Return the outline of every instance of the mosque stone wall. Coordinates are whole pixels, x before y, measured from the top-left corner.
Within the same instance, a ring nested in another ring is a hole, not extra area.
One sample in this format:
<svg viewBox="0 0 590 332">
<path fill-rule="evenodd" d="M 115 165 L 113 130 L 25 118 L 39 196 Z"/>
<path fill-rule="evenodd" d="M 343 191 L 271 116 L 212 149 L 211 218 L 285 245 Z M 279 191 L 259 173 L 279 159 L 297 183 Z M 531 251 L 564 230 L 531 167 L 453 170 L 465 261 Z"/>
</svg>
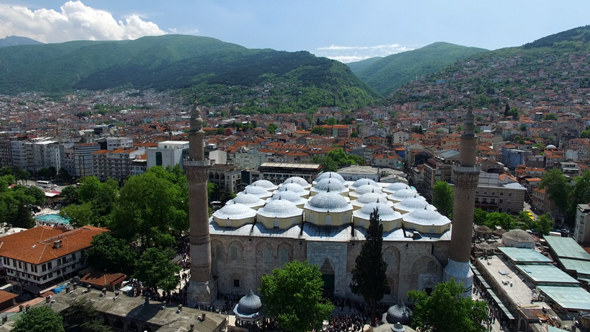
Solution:
<svg viewBox="0 0 590 332">
<path fill-rule="evenodd" d="M 346 243 L 328 242 L 321 242 L 311 241 L 307 243 L 307 259 L 310 264 L 315 264 L 321 268 L 327 262 L 334 271 L 335 279 L 335 289 L 334 294 L 337 296 L 346 296 L 346 291 L 348 288 L 349 282 L 347 276 L 347 260 L 348 256 Z"/>
</svg>

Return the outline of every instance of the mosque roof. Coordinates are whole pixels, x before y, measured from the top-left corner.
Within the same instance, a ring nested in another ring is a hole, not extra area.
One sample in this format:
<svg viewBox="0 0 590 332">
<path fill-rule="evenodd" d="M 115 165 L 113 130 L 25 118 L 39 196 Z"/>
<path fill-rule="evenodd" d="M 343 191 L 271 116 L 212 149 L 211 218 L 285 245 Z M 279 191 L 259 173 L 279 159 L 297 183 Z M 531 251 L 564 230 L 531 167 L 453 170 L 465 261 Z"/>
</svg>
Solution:
<svg viewBox="0 0 590 332">
<path fill-rule="evenodd" d="M 326 178 L 329 178 L 338 180 L 343 183 L 345 182 L 344 178 L 339 174 L 335 172 L 323 172 L 317 177 L 316 181 L 318 182 Z"/>
<path fill-rule="evenodd" d="M 531 235 L 526 232 L 526 231 L 519 229 L 514 229 L 507 232 L 502 235 L 502 238 L 506 238 L 519 242 L 535 242 L 535 238 Z"/>
<path fill-rule="evenodd" d="M 243 192 L 245 194 L 252 194 L 262 198 L 266 198 L 271 196 L 271 193 L 264 188 L 260 186 L 258 186 L 248 185 Z"/>
<path fill-rule="evenodd" d="M 284 185 L 279 188 L 279 192 L 288 191 L 294 192 L 300 195 L 306 193 L 307 191 L 300 185 L 296 183 L 289 183 Z"/>
<path fill-rule="evenodd" d="M 243 193 L 238 193 L 234 199 L 230 200 L 227 204 L 231 204 L 238 203 L 243 204 L 249 207 L 262 206 L 265 204 L 265 201 L 263 200 L 258 196 L 253 194 Z"/>
<path fill-rule="evenodd" d="M 384 191 L 389 193 L 393 193 L 396 191 L 404 189 L 410 189 L 410 188 L 407 184 L 399 182 L 395 183 L 393 183 L 388 186 Z"/>
<path fill-rule="evenodd" d="M 270 218 L 289 218 L 298 216 L 302 216 L 303 210 L 299 208 L 293 203 L 287 200 L 279 199 L 274 200 L 270 200 L 263 208 L 258 210 L 258 215 Z"/>
<path fill-rule="evenodd" d="M 366 220 L 370 220 L 370 215 L 376 208 L 378 209 L 379 219 L 381 221 L 389 221 L 398 220 L 402 218 L 402 216 L 399 212 L 395 211 L 388 205 L 383 201 L 375 202 L 369 203 L 365 205 L 359 210 L 354 211 L 353 214 L 354 217 Z"/>
<path fill-rule="evenodd" d="M 304 178 L 298 177 L 294 176 L 296 177 L 291 177 L 287 179 L 283 182 L 283 184 L 294 183 L 298 184 L 303 187 L 309 187 L 310 185 Z"/>
<path fill-rule="evenodd" d="M 360 186 L 355 189 L 355 192 L 360 195 L 367 193 L 375 193 L 382 194 L 382 190 L 381 189 L 377 184 L 373 185 L 369 184 L 365 184 Z"/>
<path fill-rule="evenodd" d="M 403 190 L 398 190 L 396 191 L 392 194 L 388 196 L 389 199 L 400 202 L 408 198 L 421 197 L 424 199 L 423 197 L 418 195 L 417 191 L 414 189 L 401 189 Z"/>
<path fill-rule="evenodd" d="M 235 314 L 239 319 L 247 321 L 255 321 L 262 318 L 262 304 L 261 299 L 250 290 L 248 294 L 242 297 L 239 301 L 235 306 L 233 310 Z"/>
<path fill-rule="evenodd" d="M 364 185 L 369 185 L 378 186 L 378 185 L 374 180 L 368 179 L 358 179 L 360 180 L 356 180 L 350 187 L 354 189 Z"/>
<path fill-rule="evenodd" d="M 237 203 L 232 204 L 227 204 L 223 207 L 217 211 L 213 213 L 213 217 L 219 219 L 227 219 L 236 220 L 255 217 L 256 215 L 256 211 L 247 206 L 243 204 Z"/>
<path fill-rule="evenodd" d="M 304 208 L 307 209 L 318 212 L 341 212 L 348 211 L 352 210 L 352 207 L 346 200 L 343 196 L 335 192 L 329 191 L 331 192 L 321 192 L 314 196 L 305 204 Z"/>
<path fill-rule="evenodd" d="M 267 190 L 276 190 L 278 187 L 271 182 L 267 180 L 261 180 L 258 180 L 252 183 L 251 186 L 256 186 L 261 187 Z"/>
<path fill-rule="evenodd" d="M 425 208 L 431 210 L 436 210 L 436 208 L 428 203 L 423 197 L 415 197 L 417 198 L 411 197 L 413 198 L 408 198 L 398 203 L 394 204 L 394 207 L 396 210 L 401 209 L 401 210 L 410 212 L 415 210 L 422 209 L 422 210 Z"/>
<path fill-rule="evenodd" d="M 369 192 L 363 194 L 358 197 L 356 201 L 360 203 L 366 204 L 370 203 L 375 202 L 378 200 L 383 201 L 384 199 L 388 199 L 386 195 L 374 192 Z"/>
<path fill-rule="evenodd" d="M 407 324 L 411 321 L 412 313 L 411 309 L 405 306 L 404 302 L 400 301 L 397 305 L 392 306 L 388 309 L 386 317 L 387 322 L 392 324 L 399 323 Z"/>
<path fill-rule="evenodd" d="M 268 200 L 267 201 L 280 199 L 289 201 L 295 204 L 296 205 L 304 204 L 308 201 L 307 200 L 303 198 L 298 194 L 292 191 L 281 191 L 277 192 Z"/>
<path fill-rule="evenodd" d="M 406 222 L 418 225 L 429 226 L 442 226 L 452 223 L 448 218 L 433 210 L 422 209 L 420 210 L 415 210 L 403 216 L 403 221 Z"/>
<path fill-rule="evenodd" d="M 312 191 L 320 192 L 324 192 L 328 191 L 337 193 L 346 192 L 349 190 L 344 186 L 344 183 L 339 181 L 340 180 L 329 178 L 325 179 L 323 179 L 316 183 L 316 184 L 312 189 Z"/>
</svg>

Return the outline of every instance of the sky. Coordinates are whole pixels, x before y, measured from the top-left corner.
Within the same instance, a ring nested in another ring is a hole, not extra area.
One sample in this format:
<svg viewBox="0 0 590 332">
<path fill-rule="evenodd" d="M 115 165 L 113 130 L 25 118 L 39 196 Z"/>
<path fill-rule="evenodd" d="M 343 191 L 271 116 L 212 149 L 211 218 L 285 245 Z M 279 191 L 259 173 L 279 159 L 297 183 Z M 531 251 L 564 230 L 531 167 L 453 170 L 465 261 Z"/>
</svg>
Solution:
<svg viewBox="0 0 590 332">
<path fill-rule="evenodd" d="M 376 56 L 384 56 L 418 48 L 440 41 L 489 49 L 517 46 L 554 33 L 589 24 L 590 0 L 363 0 L 195 0 L 95 0 L 74 1 L 56 0 L 0 0 L 0 38 L 13 35 L 28 37 L 47 43 L 53 43 L 74 40 L 109 40 L 134 39 L 144 36 L 177 33 L 211 37 L 251 48 L 271 48 L 276 50 L 297 51 L 303 50 L 344 62 L 357 61 Z"/>
</svg>

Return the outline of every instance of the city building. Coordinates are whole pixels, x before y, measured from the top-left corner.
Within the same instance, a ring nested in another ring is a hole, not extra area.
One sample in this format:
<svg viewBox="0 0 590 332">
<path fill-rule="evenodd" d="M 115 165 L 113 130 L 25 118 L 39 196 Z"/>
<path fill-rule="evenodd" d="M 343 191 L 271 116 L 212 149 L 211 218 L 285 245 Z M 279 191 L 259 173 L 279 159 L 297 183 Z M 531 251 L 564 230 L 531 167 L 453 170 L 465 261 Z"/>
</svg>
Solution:
<svg viewBox="0 0 590 332">
<path fill-rule="evenodd" d="M 84 253 L 91 245 L 92 237 L 105 231 L 105 229 L 88 226 L 81 227 L 73 230 L 67 230 L 63 228 L 46 226 L 38 226 L 33 228 L 5 236 L 0 239 L 0 261 L 8 276 L 11 280 L 19 282 L 23 285 L 33 285 L 42 289 L 51 283 L 67 280 L 72 274 L 86 267 Z"/>
<path fill-rule="evenodd" d="M 262 177 L 262 179 L 270 181 L 275 184 L 279 184 L 291 177 L 300 177 L 304 179 L 309 183 L 313 182 L 321 171 L 321 165 L 317 164 L 303 164 L 281 163 L 269 163 L 262 163 L 258 169 Z"/>
<path fill-rule="evenodd" d="M 88 176 L 92 176 L 94 173 L 93 166 L 92 153 L 100 150 L 100 145 L 97 143 L 65 143 L 60 145 L 60 155 L 62 167 L 72 176 L 78 178 Z"/>
<path fill-rule="evenodd" d="M 578 243 L 590 242 L 590 204 L 578 204 L 576 211 L 575 225 L 574 238 Z"/>
<path fill-rule="evenodd" d="M 93 169 L 94 175 L 96 175 L 100 181 L 105 181 L 110 178 L 121 181 L 131 175 L 132 165 L 133 160 L 145 153 L 145 148 L 133 148 L 126 150 L 121 148 L 116 150 L 100 150 L 92 153 Z"/>
<path fill-rule="evenodd" d="M 189 142 L 185 141 L 166 141 L 162 142 L 159 142 L 157 148 L 150 148 L 146 149 L 147 159 L 147 168 L 150 168 L 154 166 L 161 166 L 165 168 L 169 166 L 173 167 L 178 164 L 182 166 L 182 160 L 187 156 L 189 147 Z"/>
<path fill-rule="evenodd" d="M 242 180 L 242 171 L 233 165 L 215 164 L 210 166 L 209 171 L 209 176 L 208 181 L 213 184 L 217 185 L 217 188 L 224 192 L 236 193 L 241 190 Z"/>
<path fill-rule="evenodd" d="M 527 191 L 525 187 L 509 177 L 508 175 L 502 174 L 480 172 L 479 179 L 475 194 L 475 207 L 491 212 L 503 212 L 516 214 L 523 210 L 525 196 Z"/>
</svg>

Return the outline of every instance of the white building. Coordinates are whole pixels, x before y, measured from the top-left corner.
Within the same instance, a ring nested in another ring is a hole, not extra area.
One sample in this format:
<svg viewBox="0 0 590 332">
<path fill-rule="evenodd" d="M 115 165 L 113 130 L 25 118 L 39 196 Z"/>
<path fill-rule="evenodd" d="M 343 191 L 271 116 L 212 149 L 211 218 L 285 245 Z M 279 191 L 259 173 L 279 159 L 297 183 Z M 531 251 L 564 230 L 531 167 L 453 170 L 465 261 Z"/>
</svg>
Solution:
<svg viewBox="0 0 590 332">
<path fill-rule="evenodd" d="M 179 163 L 182 168 L 183 155 L 188 153 L 189 145 L 189 141 L 165 141 L 158 143 L 158 148 L 149 148 L 146 150 L 147 158 L 147 168 L 150 168 L 154 166 L 161 166 L 165 168 L 169 166 L 172 167 Z"/>
<path fill-rule="evenodd" d="M 579 243 L 586 242 L 590 241 L 590 225 L 587 224 L 590 222 L 590 204 L 578 204 L 576 212 L 576 219 L 574 235 L 574 239 Z"/>
<path fill-rule="evenodd" d="M 94 174 L 93 172 L 92 153 L 100 150 L 100 145 L 96 143 L 68 143 L 60 145 L 60 154 L 62 167 L 72 176 L 79 177 L 90 176 Z"/>
<path fill-rule="evenodd" d="M 108 137 L 106 138 L 107 150 L 115 150 L 123 148 L 124 149 L 131 149 L 133 146 L 133 140 L 132 138 L 124 137 Z"/>
</svg>

